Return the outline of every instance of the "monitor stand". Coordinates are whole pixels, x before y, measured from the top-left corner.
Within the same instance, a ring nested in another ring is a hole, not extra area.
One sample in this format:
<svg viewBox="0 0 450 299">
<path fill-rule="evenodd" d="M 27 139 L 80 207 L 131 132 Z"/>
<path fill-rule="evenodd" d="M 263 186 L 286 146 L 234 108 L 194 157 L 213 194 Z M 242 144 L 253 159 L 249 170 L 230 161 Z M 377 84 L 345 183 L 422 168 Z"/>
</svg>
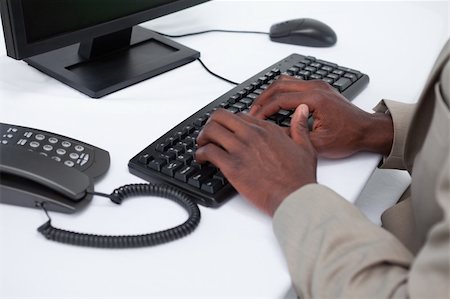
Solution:
<svg viewBox="0 0 450 299">
<path fill-rule="evenodd" d="M 85 42 L 69 46 L 34 56 L 25 60 L 29 65 L 93 98 L 99 98 L 105 95 L 173 69 L 193 61 L 200 57 L 200 53 L 164 37 L 152 31 L 138 26 L 123 30 Z"/>
</svg>

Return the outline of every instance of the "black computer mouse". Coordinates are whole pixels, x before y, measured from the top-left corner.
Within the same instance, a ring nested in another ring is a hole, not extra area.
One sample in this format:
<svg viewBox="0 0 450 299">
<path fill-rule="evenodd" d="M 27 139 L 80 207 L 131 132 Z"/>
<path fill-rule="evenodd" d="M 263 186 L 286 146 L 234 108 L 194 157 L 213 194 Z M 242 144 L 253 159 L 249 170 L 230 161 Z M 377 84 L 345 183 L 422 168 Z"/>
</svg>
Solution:
<svg viewBox="0 0 450 299">
<path fill-rule="evenodd" d="M 313 47 L 329 47 L 333 45 L 337 42 L 337 37 L 335 32 L 327 25 L 315 19 L 304 18 L 300 19 L 296 19 L 283 22 L 272 25 L 270 29 L 270 40 L 277 42 Z"/>
</svg>

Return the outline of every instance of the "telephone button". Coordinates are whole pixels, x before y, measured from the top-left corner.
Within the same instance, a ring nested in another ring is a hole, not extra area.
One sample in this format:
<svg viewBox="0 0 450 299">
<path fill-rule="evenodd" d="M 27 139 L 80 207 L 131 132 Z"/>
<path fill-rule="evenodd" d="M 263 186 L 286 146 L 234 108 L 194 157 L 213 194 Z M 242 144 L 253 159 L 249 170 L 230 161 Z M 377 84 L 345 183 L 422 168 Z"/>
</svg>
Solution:
<svg viewBox="0 0 450 299">
<path fill-rule="evenodd" d="M 27 140 L 25 139 L 21 139 L 17 142 L 17 146 L 18 145 L 24 146 L 26 144 Z"/>
<path fill-rule="evenodd" d="M 58 162 L 61 162 L 61 158 L 57 156 L 53 156 L 50 158 Z"/>
<path fill-rule="evenodd" d="M 75 148 L 76 151 L 80 152 L 84 151 L 84 147 L 80 145 L 76 145 Z"/>
<path fill-rule="evenodd" d="M 37 142 L 35 141 L 31 141 L 33 142 L 30 142 L 30 146 L 34 148 L 36 148 L 40 146 L 41 145 Z"/>
<path fill-rule="evenodd" d="M 71 143 L 67 141 L 64 141 L 61 143 L 63 147 L 67 148 L 71 146 Z"/>
<path fill-rule="evenodd" d="M 34 137 L 38 140 L 41 141 L 45 139 L 45 136 L 42 134 L 38 134 Z"/>
<path fill-rule="evenodd" d="M 65 155 L 66 154 L 66 150 L 59 148 L 56 150 L 56 153 L 59 155 Z"/>
<path fill-rule="evenodd" d="M 72 167 L 76 164 L 72 161 L 68 160 L 64 162 L 65 165 L 69 167 Z"/>
<path fill-rule="evenodd" d="M 8 145 L 8 140 L 2 140 L 2 144 L 6 145 L 7 143 Z"/>
<path fill-rule="evenodd" d="M 43 148 L 45 151 L 49 151 L 53 150 L 53 146 L 49 145 L 44 145 Z"/>
<path fill-rule="evenodd" d="M 58 139 L 54 137 L 52 137 L 48 139 L 49 142 L 53 144 L 56 144 L 58 141 Z"/>
<path fill-rule="evenodd" d="M 69 158 L 70 156 L 70 158 L 75 160 L 79 158 L 79 154 L 75 153 L 70 153 Z"/>
</svg>

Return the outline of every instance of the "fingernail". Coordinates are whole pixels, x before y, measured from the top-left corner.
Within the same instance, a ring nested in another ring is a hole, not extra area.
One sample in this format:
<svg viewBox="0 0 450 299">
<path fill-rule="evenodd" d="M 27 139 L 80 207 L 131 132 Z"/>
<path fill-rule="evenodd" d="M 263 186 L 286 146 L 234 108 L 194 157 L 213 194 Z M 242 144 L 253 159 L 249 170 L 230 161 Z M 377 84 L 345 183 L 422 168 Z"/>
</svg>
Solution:
<svg viewBox="0 0 450 299">
<path fill-rule="evenodd" d="M 303 104 L 302 105 L 301 103 L 300 108 L 305 117 L 309 117 L 309 107 L 307 105 Z"/>
</svg>

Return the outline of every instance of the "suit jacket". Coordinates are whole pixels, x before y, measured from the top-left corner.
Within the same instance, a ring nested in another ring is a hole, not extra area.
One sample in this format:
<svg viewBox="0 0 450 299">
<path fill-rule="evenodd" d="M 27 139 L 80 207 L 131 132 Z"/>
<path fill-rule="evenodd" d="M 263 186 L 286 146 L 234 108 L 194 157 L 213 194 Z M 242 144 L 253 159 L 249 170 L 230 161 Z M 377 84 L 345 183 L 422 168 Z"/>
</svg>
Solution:
<svg viewBox="0 0 450 299">
<path fill-rule="evenodd" d="M 374 109 L 392 114 L 394 129 L 394 140 L 390 156 L 383 158 L 382 168 L 408 169 L 412 179 L 410 189 L 399 203 L 384 213 L 382 217 L 383 228 L 371 223 L 358 209 L 327 187 L 317 184 L 306 185 L 288 196 L 279 207 L 274 216 L 274 230 L 285 255 L 295 290 L 300 298 L 407 298 L 449 298 L 450 226 L 450 41 L 448 41 L 434 67 L 417 104 L 413 105 L 384 100 Z"/>
</svg>

